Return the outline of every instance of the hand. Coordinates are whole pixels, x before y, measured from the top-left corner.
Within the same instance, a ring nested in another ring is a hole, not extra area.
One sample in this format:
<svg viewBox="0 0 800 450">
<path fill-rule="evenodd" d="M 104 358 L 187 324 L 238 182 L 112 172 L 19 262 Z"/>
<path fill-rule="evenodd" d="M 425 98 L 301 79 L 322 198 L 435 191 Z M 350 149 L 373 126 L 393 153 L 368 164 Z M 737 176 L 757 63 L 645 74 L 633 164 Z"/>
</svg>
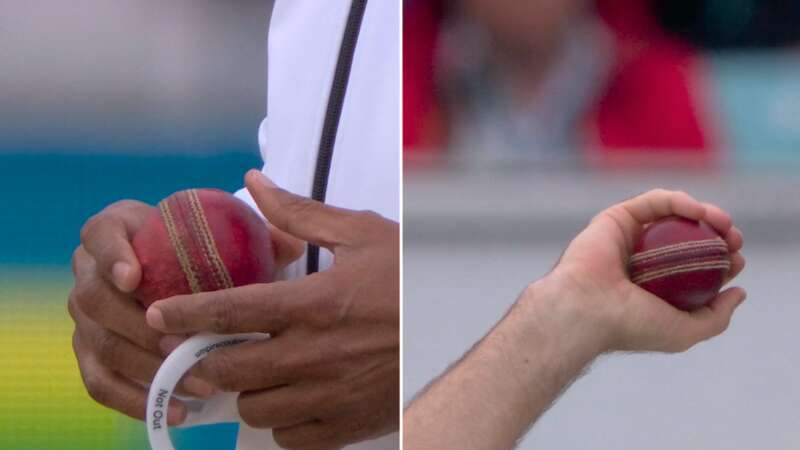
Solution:
<svg viewBox="0 0 800 450">
<path fill-rule="evenodd" d="M 244 332 L 267 332 L 272 339 L 217 350 L 199 364 L 197 373 L 224 391 L 242 392 L 238 400 L 240 415 L 251 427 L 272 428 L 276 443 L 288 449 L 329 449 L 380 436 L 399 428 L 399 225 L 373 213 L 352 211 L 329 206 L 280 190 L 258 172 L 254 171 L 247 175 L 247 186 L 259 207 L 272 224 L 292 235 L 331 250 L 335 263 L 327 270 L 297 279 L 168 299 L 154 303 L 147 311 L 147 323 L 163 332 L 176 334 L 206 331 L 226 334 Z M 181 339 L 165 339 L 167 348 L 177 346 Z"/>
<path fill-rule="evenodd" d="M 565 301 L 572 301 L 581 316 L 591 316 L 588 322 L 600 326 L 606 347 L 602 350 L 681 352 L 688 349 L 699 342 L 720 334 L 727 328 L 734 310 L 747 296 L 742 288 L 731 288 L 722 292 L 704 308 L 688 313 L 677 309 L 631 282 L 627 273 L 627 264 L 635 243 L 647 224 L 671 215 L 676 215 L 696 220 L 703 220 L 716 229 L 728 244 L 732 264 L 725 283 L 736 277 L 746 264 L 739 251 L 742 247 L 743 239 L 741 232 L 733 225 L 729 215 L 714 205 L 699 202 L 685 193 L 660 190 L 654 190 L 613 206 L 597 215 L 585 230 L 572 241 L 553 272 L 545 278 L 545 283 L 553 283 L 571 294 L 563 297 Z"/>
<path fill-rule="evenodd" d="M 141 267 L 130 244 L 131 239 L 155 208 L 137 201 L 121 201 L 110 206 L 88 221 L 81 231 L 81 245 L 75 250 L 72 261 L 75 285 L 69 296 L 68 310 L 76 325 L 73 337 L 73 346 L 85 386 L 92 397 L 99 403 L 140 420 L 145 416 L 147 391 L 144 386 L 151 382 L 166 355 L 158 346 L 164 334 L 148 326 L 145 320 L 145 311 L 131 295 L 141 280 Z M 301 256 L 303 243 L 283 233 L 273 230 L 278 268 Z M 214 391 L 212 386 L 198 378 L 189 376 L 183 380 L 178 389 L 181 394 L 202 397 L 210 396 Z M 168 424 L 179 425 L 186 417 L 186 406 L 177 399 L 172 399 L 168 413 Z"/>
</svg>

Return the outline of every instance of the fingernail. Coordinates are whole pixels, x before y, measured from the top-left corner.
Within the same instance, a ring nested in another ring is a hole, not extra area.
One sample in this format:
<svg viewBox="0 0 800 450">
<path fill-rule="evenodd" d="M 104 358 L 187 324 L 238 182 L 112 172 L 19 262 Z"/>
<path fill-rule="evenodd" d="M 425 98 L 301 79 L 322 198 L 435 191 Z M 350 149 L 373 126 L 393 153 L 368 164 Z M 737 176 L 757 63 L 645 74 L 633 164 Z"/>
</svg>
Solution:
<svg viewBox="0 0 800 450">
<path fill-rule="evenodd" d="M 267 187 L 273 188 L 277 186 L 273 181 L 260 171 L 254 169 L 249 172 L 250 176 L 257 182 Z"/>
<path fill-rule="evenodd" d="M 112 270 L 112 276 L 115 284 L 118 289 L 125 291 L 129 288 L 125 285 L 126 281 L 129 277 L 130 272 L 132 268 L 128 263 L 124 262 L 118 262 L 113 265 Z"/>
<path fill-rule="evenodd" d="M 148 324 L 152 327 L 159 330 L 165 330 L 166 326 L 162 312 L 156 307 L 152 306 L 146 311 L 146 320 Z"/>
<path fill-rule="evenodd" d="M 181 344 L 187 339 L 179 336 L 172 335 L 168 335 L 161 338 L 159 342 L 159 347 L 164 353 L 168 354 L 175 350 Z"/>
<path fill-rule="evenodd" d="M 211 396 L 216 393 L 216 389 L 210 384 L 194 376 L 186 376 L 183 382 L 183 386 L 187 392 L 201 398 L 206 398 Z"/>
<path fill-rule="evenodd" d="M 168 409 L 167 418 L 169 426 L 174 426 L 179 425 L 185 421 L 186 417 L 186 412 L 185 408 L 177 405 L 170 405 Z"/>
</svg>

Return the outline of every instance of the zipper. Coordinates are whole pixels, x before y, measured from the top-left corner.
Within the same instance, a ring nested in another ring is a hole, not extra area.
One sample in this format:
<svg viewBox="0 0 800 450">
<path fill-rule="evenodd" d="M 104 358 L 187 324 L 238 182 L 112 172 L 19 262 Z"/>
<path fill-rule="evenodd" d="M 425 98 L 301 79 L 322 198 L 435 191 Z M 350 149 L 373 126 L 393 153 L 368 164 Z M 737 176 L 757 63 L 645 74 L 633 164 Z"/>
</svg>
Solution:
<svg viewBox="0 0 800 450">
<path fill-rule="evenodd" d="M 365 10 L 367 5 L 367 0 L 352 0 L 350 9 L 339 53 L 320 139 L 311 198 L 316 201 L 325 202 L 331 163 L 342 111 L 350 76 L 351 69 Z M 311 274 L 319 271 L 319 247 L 309 243 L 307 255 L 307 273 Z"/>
</svg>

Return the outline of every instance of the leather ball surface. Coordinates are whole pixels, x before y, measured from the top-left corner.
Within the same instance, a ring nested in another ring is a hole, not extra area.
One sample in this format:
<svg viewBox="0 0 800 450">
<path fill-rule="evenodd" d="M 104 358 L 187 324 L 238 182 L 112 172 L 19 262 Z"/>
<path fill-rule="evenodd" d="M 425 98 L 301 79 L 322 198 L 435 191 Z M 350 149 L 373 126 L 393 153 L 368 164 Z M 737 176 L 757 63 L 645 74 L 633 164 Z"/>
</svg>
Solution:
<svg viewBox="0 0 800 450">
<path fill-rule="evenodd" d="M 646 228 L 636 245 L 629 263 L 629 274 L 634 283 L 682 310 L 689 311 L 703 307 L 717 295 L 730 268 L 730 254 L 726 243 L 713 228 L 706 223 L 673 216 L 655 222 Z"/>
<path fill-rule="evenodd" d="M 132 246 L 142 266 L 142 281 L 133 296 L 146 308 L 155 301 L 178 295 L 212 291 L 257 283 L 272 281 L 274 268 L 274 252 L 271 238 L 265 221 L 243 201 L 223 191 L 212 189 L 192 189 L 175 193 L 160 202 L 144 225 L 133 237 Z"/>
</svg>

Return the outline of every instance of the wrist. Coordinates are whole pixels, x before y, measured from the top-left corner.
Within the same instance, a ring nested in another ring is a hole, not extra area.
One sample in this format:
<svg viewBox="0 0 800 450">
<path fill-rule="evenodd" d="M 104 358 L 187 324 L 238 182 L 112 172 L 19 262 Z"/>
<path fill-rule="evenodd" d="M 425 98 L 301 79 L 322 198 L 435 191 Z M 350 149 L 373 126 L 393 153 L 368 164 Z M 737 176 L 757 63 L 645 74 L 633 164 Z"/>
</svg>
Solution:
<svg viewBox="0 0 800 450">
<path fill-rule="evenodd" d="M 534 334 L 542 334 L 556 341 L 559 345 L 581 357 L 588 363 L 598 356 L 613 349 L 613 332 L 614 328 L 602 313 L 603 297 L 582 287 L 566 274 L 555 271 L 543 278 L 529 285 L 523 292 L 514 308 L 515 314 L 519 314 L 525 323 L 524 327 Z"/>
</svg>

